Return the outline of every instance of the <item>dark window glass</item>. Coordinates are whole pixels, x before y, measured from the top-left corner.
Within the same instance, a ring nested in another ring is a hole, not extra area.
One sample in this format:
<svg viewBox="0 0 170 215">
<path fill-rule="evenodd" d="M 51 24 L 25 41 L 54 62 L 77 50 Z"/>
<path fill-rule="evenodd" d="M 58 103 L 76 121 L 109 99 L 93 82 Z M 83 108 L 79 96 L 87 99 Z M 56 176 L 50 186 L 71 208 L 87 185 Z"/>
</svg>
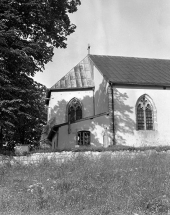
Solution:
<svg viewBox="0 0 170 215">
<path fill-rule="evenodd" d="M 137 130 L 153 130 L 154 126 L 153 119 L 153 112 L 152 107 L 149 100 L 146 95 L 143 95 L 139 100 L 137 106 L 137 117 L 136 115 L 137 123 Z"/>
<path fill-rule="evenodd" d="M 82 110 L 81 106 L 78 106 L 76 109 L 76 120 L 82 119 Z"/>
<path fill-rule="evenodd" d="M 151 106 L 148 104 L 145 111 L 146 115 L 146 130 L 153 130 L 153 126 L 152 113 Z"/>
<path fill-rule="evenodd" d="M 137 110 L 137 129 L 140 130 L 144 130 L 144 111 L 140 104 L 139 103 Z"/>
<path fill-rule="evenodd" d="M 78 134 L 78 145 L 90 145 L 90 131 L 79 131 Z"/>
<path fill-rule="evenodd" d="M 71 106 L 69 110 L 70 123 L 74 122 L 75 120 L 75 111 L 74 107 Z"/>
<path fill-rule="evenodd" d="M 76 121 L 77 120 L 82 119 L 82 107 L 80 101 L 77 99 L 75 98 L 71 100 L 68 107 L 68 119 L 70 122 L 71 123 Z"/>
</svg>

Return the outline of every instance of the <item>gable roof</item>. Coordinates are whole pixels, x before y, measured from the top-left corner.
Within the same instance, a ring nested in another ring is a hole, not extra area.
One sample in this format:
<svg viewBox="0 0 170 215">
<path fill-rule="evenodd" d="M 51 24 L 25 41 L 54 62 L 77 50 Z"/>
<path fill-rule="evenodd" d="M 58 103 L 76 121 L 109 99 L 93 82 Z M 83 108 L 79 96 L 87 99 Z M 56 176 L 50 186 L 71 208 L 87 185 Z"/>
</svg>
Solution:
<svg viewBox="0 0 170 215">
<path fill-rule="evenodd" d="M 143 58 L 127 57 L 113 56 L 93 55 L 89 55 L 89 57 L 96 67 L 103 75 L 106 79 L 106 80 L 114 83 L 115 84 L 141 85 L 158 86 L 170 86 L 170 60 L 159 59 Z"/>
<path fill-rule="evenodd" d="M 62 78 L 55 84 L 50 88 L 50 91 L 54 89 L 81 88 L 94 87 L 93 76 L 93 64 L 101 72 L 107 81 L 115 84 L 130 85 L 135 85 L 158 86 L 170 86 L 170 60 L 160 59 L 145 58 L 127 57 L 116 56 L 96 55 L 88 55 Z"/>
<path fill-rule="evenodd" d="M 79 88 L 83 88 L 94 87 L 93 77 L 91 61 L 90 63 L 88 56 L 87 56 L 74 67 L 62 78 L 55 84 L 50 88 L 52 89 L 56 89 Z"/>
</svg>

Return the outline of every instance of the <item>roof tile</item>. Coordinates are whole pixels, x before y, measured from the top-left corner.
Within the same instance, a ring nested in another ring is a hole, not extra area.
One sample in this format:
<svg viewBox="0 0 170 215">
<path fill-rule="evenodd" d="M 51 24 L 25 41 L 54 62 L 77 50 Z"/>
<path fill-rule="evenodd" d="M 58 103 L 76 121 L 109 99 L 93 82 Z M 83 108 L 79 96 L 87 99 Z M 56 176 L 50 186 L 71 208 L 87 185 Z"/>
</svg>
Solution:
<svg viewBox="0 0 170 215">
<path fill-rule="evenodd" d="M 116 84 L 116 83 L 123 84 L 133 84 L 142 85 L 140 84 L 149 85 L 163 85 L 170 86 L 170 60 L 161 59 L 141 58 L 127 57 L 113 56 L 93 55 L 89 55 L 89 56 L 91 60 L 99 71 L 110 81 Z"/>
</svg>

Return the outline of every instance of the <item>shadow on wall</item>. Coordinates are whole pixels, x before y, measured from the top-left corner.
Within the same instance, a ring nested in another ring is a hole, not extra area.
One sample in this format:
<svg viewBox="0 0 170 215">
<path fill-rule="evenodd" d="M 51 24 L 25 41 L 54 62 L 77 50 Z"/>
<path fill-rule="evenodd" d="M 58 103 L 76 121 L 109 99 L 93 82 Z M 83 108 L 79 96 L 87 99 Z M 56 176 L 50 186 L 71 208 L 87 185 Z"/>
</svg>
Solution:
<svg viewBox="0 0 170 215">
<path fill-rule="evenodd" d="M 69 102 L 63 99 L 64 100 L 58 101 L 58 104 L 53 107 L 55 108 L 51 108 L 51 120 L 50 118 L 49 122 L 51 121 L 55 122 L 54 124 L 56 125 L 61 124 L 69 121 L 68 120 L 67 106 Z M 83 111 L 82 109 L 83 114 L 83 118 L 86 117 L 92 116 L 93 114 L 93 98 L 89 96 L 85 96 L 82 100 L 81 98 L 80 101 L 83 105 L 82 104 Z"/>
<path fill-rule="evenodd" d="M 66 115 L 65 115 L 67 104 L 67 100 L 66 102 L 63 98 L 63 100 L 59 101 L 57 105 L 54 106 L 54 108 L 51 108 L 51 118 L 49 122 L 52 121 L 54 121 L 54 125 L 64 123 L 67 121 L 65 119 Z"/>
<path fill-rule="evenodd" d="M 94 112 L 93 109 L 93 98 L 89 96 L 85 96 L 81 101 L 83 105 L 84 103 L 83 108 L 83 110 L 86 114 L 87 118 L 89 116 L 93 116 L 94 115 L 93 112 Z"/>
<path fill-rule="evenodd" d="M 98 114 L 103 113 L 108 111 L 108 105 L 107 86 L 107 82 L 103 79 L 102 83 L 100 84 L 99 88 L 95 93 L 95 114 Z M 68 101 L 64 100 L 59 101 L 51 110 L 51 118 L 55 118 L 57 115 L 56 122 L 54 123 L 59 124 L 64 123 L 68 121 L 67 116 L 67 107 Z M 94 115 L 93 106 L 93 98 L 87 95 L 82 99 L 80 99 L 80 100 L 83 105 L 83 118 L 86 117 L 92 116 Z M 70 101 L 72 99 L 71 97 Z"/>
<path fill-rule="evenodd" d="M 51 129 L 55 124 L 56 119 L 54 118 L 56 117 L 52 118 L 47 122 L 49 123 L 45 125 L 42 130 L 40 141 L 40 145 L 42 146 L 44 144 L 51 145 L 51 143 L 47 138 L 49 133 Z"/>
<path fill-rule="evenodd" d="M 109 120 L 108 116 L 103 116 L 101 117 L 95 118 L 85 121 L 81 121 L 80 120 L 79 125 L 77 130 L 89 130 L 91 133 L 91 139 L 93 139 L 93 141 L 94 145 L 98 147 L 102 145 L 104 132 L 106 127 L 109 128 Z M 64 100 L 59 101 L 57 105 L 53 106 L 55 107 L 51 109 L 51 114 L 52 118 L 49 120 L 48 124 L 50 124 L 50 128 L 54 125 L 64 123 L 68 121 L 67 112 L 67 106 L 68 102 L 63 99 Z M 84 98 L 80 100 L 82 102 L 83 106 L 83 113 L 84 111 L 83 117 L 89 117 L 94 115 L 93 108 L 93 98 L 88 95 L 84 97 Z M 104 101 L 108 98 L 100 97 L 98 96 L 103 94 L 101 93 L 104 92 L 103 87 L 101 84 L 101 89 L 99 89 L 100 93 L 96 91 L 96 93 L 98 100 L 98 106 L 101 107 L 105 106 L 106 103 L 106 107 L 104 112 L 108 111 L 108 102 L 105 102 L 104 103 L 102 98 L 104 99 Z M 75 132 L 75 136 L 74 141 L 76 141 L 76 131 L 72 131 Z M 103 113 L 103 112 L 104 111 L 100 112 Z M 102 142 L 101 140 L 102 137 Z"/>
<path fill-rule="evenodd" d="M 94 146 L 99 147 L 103 146 L 103 137 L 106 130 L 105 128 L 107 128 L 108 136 L 110 136 L 109 133 L 108 129 L 109 125 L 109 117 L 107 116 L 103 116 L 96 118 L 92 120 L 89 127 L 89 131 L 91 132 L 91 138 L 93 141 Z M 85 124 L 83 125 L 86 125 L 86 121 Z"/>
<path fill-rule="evenodd" d="M 105 127 L 108 127 L 109 123 L 109 117 L 104 115 L 93 119 L 89 119 L 84 121 L 79 121 L 70 125 L 71 129 L 69 130 L 71 130 L 70 134 L 66 133 L 68 132 L 68 125 L 65 126 L 61 128 L 60 134 L 60 138 L 59 147 L 62 149 L 70 149 L 75 147 L 77 139 L 77 134 L 79 131 L 86 130 L 90 131 L 91 135 L 91 142 L 90 146 L 84 146 L 85 148 L 87 147 L 94 148 L 103 147 L 103 141 L 105 129 Z"/>
<path fill-rule="evenodd" d="M 133 108 L 135 107 L 130 107 L 130 106 L 125 104 L 125 102 L 128 98 L 127 94 L 125 93 L 121 93 L 116 89 L 114 89 L 115 107 L 115 130 L 116 138 L 118 142 L 118 143 L 122 144 L 126 144 L 126 140 L 123 138 L 121 134 L 125 135 L 128 134 L 134 134 L 135 124 L 134 120 L 131 119 L 129 114 L 132 114 L 133 112 Z"/>
<path fill-rule="evenodd" d="M 135 124 L 134 120 L 131 119 L 130 114 L 134 113 L 133 112 L 133 108 L 135 107 L 129 107 L 131 106 L 125 104 L 125 102 L 128 98 L 127 94 L 125 93 L 121 93 L 116 89 L 114 89 L 114 98 L 115 110 L 116 110 L 114 114 L 115 114 L 115 129 L 116 139 L 118 140 L 117 143 L 124 144 L 126 144 L 126 141 L 123 137 L 124 135 L 129 134 L 134 134 Z M 95 100 L 96 106 L 95 104 L 96 112 L 97 113 L 107 112 L 108 110 L 108 104 L 109 104 L 107 92 L 107 87 L 108 87 L 107 83 L 104 78 L 103 80 L 95 94 Z M 100 122 L 98 123 L 105 127 L 108 127 L 107 123 L 104 123 Z M 98 125 L 97 123 L 96 126 Z"/>
<path fill-rule="evenodd" d="M 108 130 L 110 122 L 109 117 L 110 116 L 101 116 L 103 117 L 96 118 L 96 119 L 92 124 L 92 128 L 90 128 L 91 134 L 93 138 L 94 142 L 95 145 L 98 146 L 103 146 L 103 142 L 104 134 L 106 131 L 107 128 L 107 133 L 108 137 L 110 137 L 109 128 Z M 111 139 L 109 140 L 111 141 Z M 111 144 L 111 142 L 109 143 Z"/>
<path fill-rule="evenodd" d="M 104 116 L 97 118 L 93 121 L 92 126 L 90 129 L 92 135 L 93 137 L 94 143 L 97 147 L 98 144 L 102 142 L 102 145 L 99 146 L 103 146 L 103 139 L 104 133 L 106 130 L 107 128 L 108 137 L 112 138 L 111 137 L 109 130 L 110 122 L 109 116 Z M 95 114 L 99 114 L 104 113 L 109 111 L 108 106 L 108 102 L 107 87 L 107 83 L 105 79 L 103 77 L 103 80 L 101 84 L 100 83 L 99 88 L 95 93 Z M 110 140 L 111 142 L 111 139 Z"/>
<path fill-rule="evenodd" d="M 123 135 L 128 134 L 133 134 L 133 132 L 135 128 L 135 122 L 130 118 L 130 114 L 134 113 L 133 112 L 133 107 L 129 107 L 131 106 L 125 104 L 125 102 L 128 98 L 127 94 L 125 93 L 121 93 L 116 89 L 114 89 L 115 107 L 115 127 L 116 139 L 119 141 L 116 143 L 122 144 L 126 144 L 126 140 L 123 137 Z M 83 121 L 83 125 L 78 129 L 85 129 L 91 131 L 91 136 L 93 140 L 96 140 L 94 142 L 97 146 L 97 143 L 101 142 L 101 136 L 103 136 L 105 129 L 105 128 L 109 129 L 110 122 L 108 116 L 102 116 L 104 117 L 100 117 L 92 119 L 91 119 L 90 123 L 86 121 Z M 99 114 L 101 113 L 108 112 L 108 103 L 107 86 L 107 82 L 103 79 L 102 83 L 99 85 L 99 89 L 95 92 L 95 114 Z M 50 123 L 49 129 L 53 126 L 57 124 L 59 124 L 67 122 L 67 106 L 68 102 L 63 99 L 56 104 L 53 109 L 51 109 L 51 115 L 52 117 L 48 123 L 49 125 Z M 93 116 L 93 98 L 89 96 L 85 96 L 81 101 L 83 105 L 83 112 L 86 114 L 82 116 L 85 117 Z"/>
<path fill-rule="evenodd" d="M 104 78 L 102 82 L 99 86 L 99 88 L 95 93 L 95 104 L 96 114 L 106 112 L 108 111 L 108 102 L 107 87 L 107 83 L 105 79 Z"/>
</svg>

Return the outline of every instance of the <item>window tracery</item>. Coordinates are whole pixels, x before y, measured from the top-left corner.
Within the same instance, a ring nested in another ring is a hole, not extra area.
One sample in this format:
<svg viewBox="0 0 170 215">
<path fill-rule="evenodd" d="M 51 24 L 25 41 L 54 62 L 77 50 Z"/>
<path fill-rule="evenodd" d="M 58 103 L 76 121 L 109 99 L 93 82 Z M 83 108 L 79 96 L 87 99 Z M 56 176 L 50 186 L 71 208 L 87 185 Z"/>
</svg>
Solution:
<svg viewBox="0 0 170 215">
<path fill-rule="evenodd" d="M 69 102 L 68 107 L 68 121 L 71 123 L 76 121 L 77 120 L 82 119 L 82 107 L 81 102 L 76 98 L 74 98 Z"/>
<path fill-rule="evenodd" d="M 153 130 L 153 108 L 150 101 L 149 102 L 149 98 L 145 95 L 141 96 L 143 97 L 140 97 L 137 103 L 137 130 Z"/>
</svg>

